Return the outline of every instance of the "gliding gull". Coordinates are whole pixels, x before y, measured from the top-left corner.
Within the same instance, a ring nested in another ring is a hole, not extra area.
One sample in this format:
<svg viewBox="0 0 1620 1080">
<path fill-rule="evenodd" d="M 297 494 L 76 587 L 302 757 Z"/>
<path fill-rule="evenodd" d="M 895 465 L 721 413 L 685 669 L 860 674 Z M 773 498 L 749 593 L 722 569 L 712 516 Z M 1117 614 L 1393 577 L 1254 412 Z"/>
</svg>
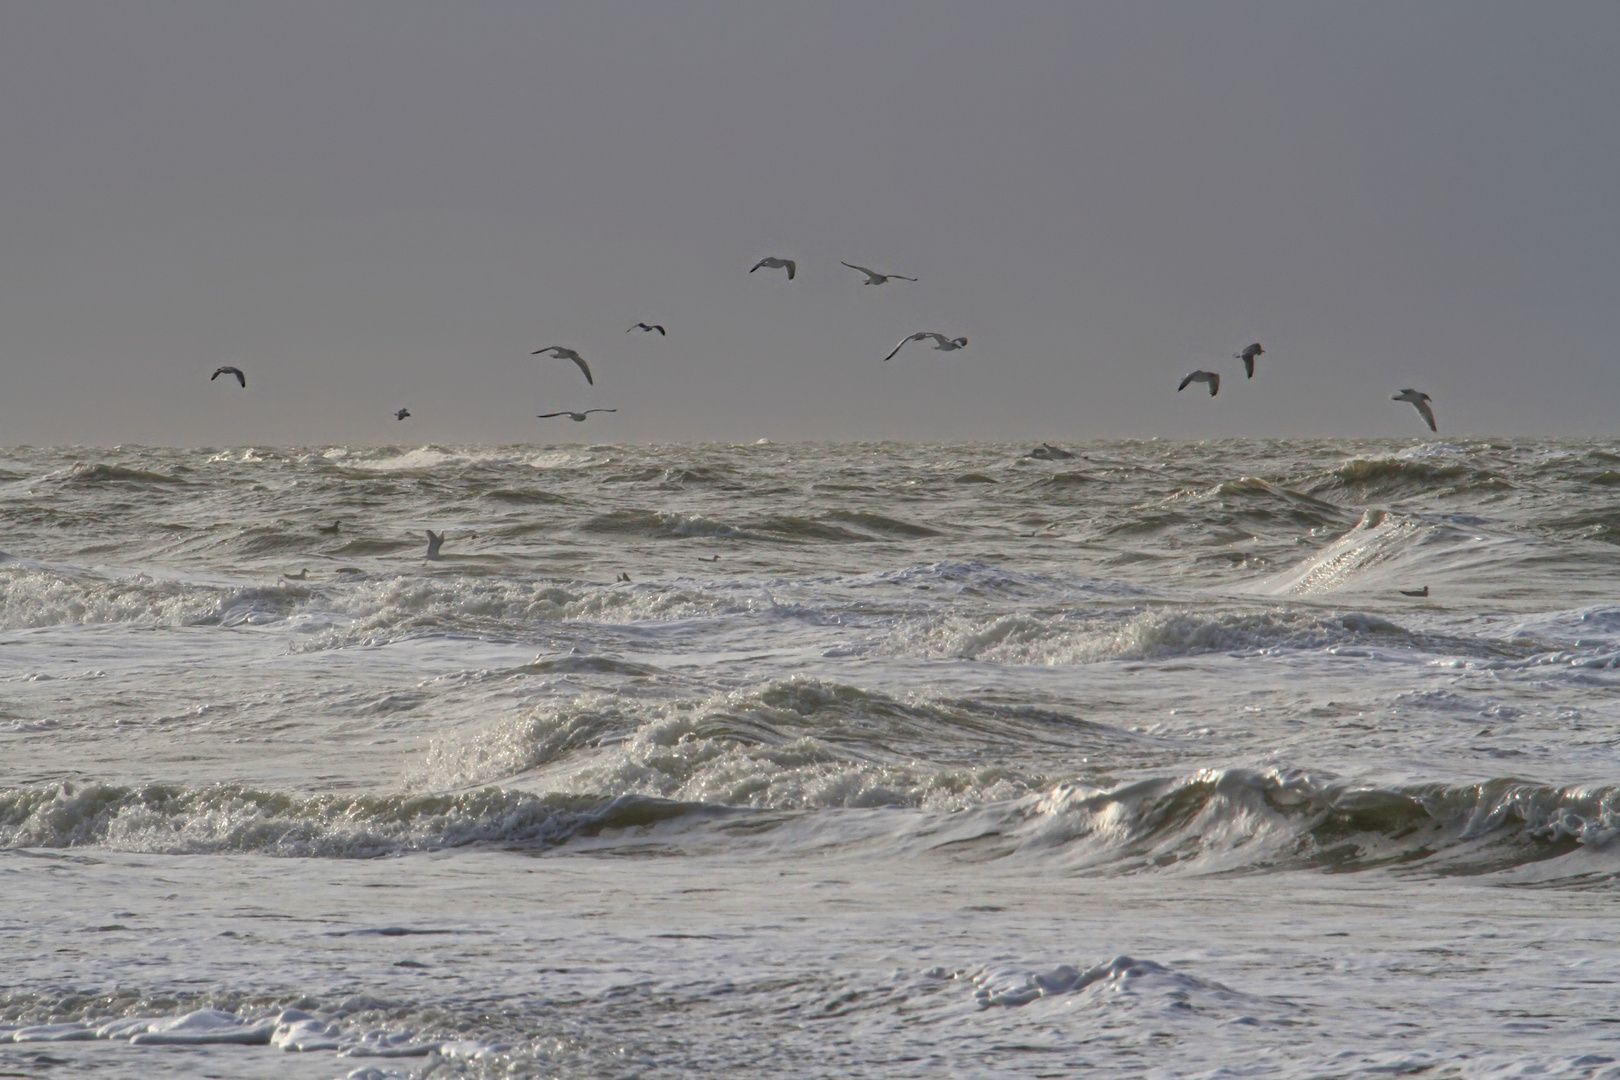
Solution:
<svg viewBox="0 0 1620 1080">
<path fill-rule="evenodd" d="M 1178 387 L 1179 392 L 1195 381 L 1209 384 L 1209 394 L 1213 397 L 1218 393 L 1221 377 L 1218 373 L 1201 370 L 1196 370 L 1184 378 Z"/>
<path fill-rule="evenodd" d="M 1246 372 L 1248 378 L 1253 378 L 1255 361 L 1257 356 L 1262 355 L 1265 351 L 1260 343 L 1256 342 L 1246 347 L 1239 353 L 1234 354 L 1234 358 L 1240 359 L 1244 364 Z"/>
<path fill-rule="evenodd" d="M 919 332 L 902 339 L 892 352 L 884 358 L 885 362 L 891 359 L 900 352 L 904 345 L 911 341 L 919 341 L 932 338 L 936 341 L 935 351 L 954 351 L 965 347 L 968 342 L 967 337 L 959 337 L 951 340 L 941 334 L 933 332 Z"/>
<path fill-rule="evenodd" d="M 590 370 L 584 359 L 575 350 L 558 346 L 548 346 L 535 351 L 530 355 L 538 355 L 549 352 L 554 358 L 570 360 L 576 364 L 584 374 L 589 384 L 594 385 L 594 380 Z"/>
<path fill-rule="evenodd" d="M 1431 399 L 1428 394 L 1408 388 L 1393 396 L 1392 400 L 1409 402 L 1415 407 L 1432 431 L 1437 432 L 1436 420 L 1430 404 Z"/>
<path fill-rule="evenodd" d="M 604 408 L 594 408 L 579 412 L 565 410 L 546 414 L 537 414 L 537 418 L 551 418 L 561 416 L 566 416 L 576 422 L 583 422 L 589 413 L 598 412 L 616 412 L 616 409 Z"/>
<path fill-rule="evenodd" d="M 896 274 L 883 274 L 862 266 L 841 261 L 841 265 L 860 271 L 866 275 L 866 280 L 861 284 L 872 285 L 879 285 L 893 279 L 915 282 L 919 279 Z"/>
<path fill-rule="evenodd" d="M 752 273 L 761 268 L 786 268 L 789 281 L 796 277 L 796 260 L 774 257 L 766 257 L 759 261 L 749 272 Z"/>
<path fill-rule="evenodd" d="M 212 381 L 222 374 L 233 376 L 236 378 L 242 388 L 245 388 L 245 376 L 241 369 L 233 366 L 219 366 L 210 377 L 210 381 Z"/>
</svg>

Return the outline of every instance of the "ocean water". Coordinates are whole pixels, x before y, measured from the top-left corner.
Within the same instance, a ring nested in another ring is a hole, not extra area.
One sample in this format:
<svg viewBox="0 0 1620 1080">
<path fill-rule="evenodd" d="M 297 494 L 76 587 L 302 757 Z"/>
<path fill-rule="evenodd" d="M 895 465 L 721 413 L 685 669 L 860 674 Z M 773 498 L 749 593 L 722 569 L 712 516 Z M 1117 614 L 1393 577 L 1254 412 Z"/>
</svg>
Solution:
<svg viewBox="0 0 1620 1080">
<path fill-rule="evenodd" d="M 0 450 L 0 1074 L 42 1077 L 914 1077 L 931 1076 L 1620 1077 L 1620 441 L 1360 441 L 1073 443 L 1063 458 L 995 444 Z M 425 529 L 446 533 L 442 559 L 425 560 Z"/>
</svg>

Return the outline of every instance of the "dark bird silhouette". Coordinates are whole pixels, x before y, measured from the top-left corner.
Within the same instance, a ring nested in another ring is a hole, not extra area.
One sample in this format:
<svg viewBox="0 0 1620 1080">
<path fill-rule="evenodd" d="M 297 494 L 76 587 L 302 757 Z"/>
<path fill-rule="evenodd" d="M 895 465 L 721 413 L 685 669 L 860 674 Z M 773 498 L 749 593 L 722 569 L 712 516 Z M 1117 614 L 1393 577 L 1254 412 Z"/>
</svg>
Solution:
<svg viewBox="0 0 1620 1080">
<path fill-rule="evenodd" d="M 564 411 L 555 412 L 548 414 L 537 414 L 537 418 L 551 418 L 561 416 L 566 416 L 576 422 L 583 422 L 588 414 L 596 412 L 616 412 L 616 409 L 600 408 L 593 408 L 582 412 Z"/>
<path fill-rule="evenodd" d="M 210 377 L 210 382 L 216 379 L 222 374 L 233 376 L 237 380 L 242 388 L 245 388 L 245 376 L 241 369 L 234 366 L 219 366 Z"/>
<path fill-rule="evenodd" d="M 397 420 L 402 421 L 413 414 L 406 408 L 400 408 L 395 414 Z"/>
<path fill-rule="evenodd" d="M 666 330 L 664 326 L 659 324 L 647 324 L 643 322 L 639 322 L 626 330 L 626 333 L 639 329 L 644 332 L 651 332 L 656 331 L 662 336 L 667 336 Z"/>
<path fill-rule="evenodd" d="M 1400 590 L 1401 595 L 1411 597 L 1429 597 L 1429 587 L 1425 585 L 1421 589 L 1415 590 Z"/>
</svg>

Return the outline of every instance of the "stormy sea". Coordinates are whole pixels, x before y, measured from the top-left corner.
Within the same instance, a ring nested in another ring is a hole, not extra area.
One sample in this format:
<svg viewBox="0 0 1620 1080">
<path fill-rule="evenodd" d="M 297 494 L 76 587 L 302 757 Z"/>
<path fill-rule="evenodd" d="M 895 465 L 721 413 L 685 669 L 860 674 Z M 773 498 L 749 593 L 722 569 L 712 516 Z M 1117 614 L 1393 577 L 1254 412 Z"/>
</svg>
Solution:
<svg viewBox="0 0 1620 1080">
<path fill-rule="evenodd" d="M 1620 1077 L 1620 441 L 1508 439 L 918 444 L 9 448 L 0 464 L 0 1075 L 61 1078 L 736 1077 Z"/>
</svg>

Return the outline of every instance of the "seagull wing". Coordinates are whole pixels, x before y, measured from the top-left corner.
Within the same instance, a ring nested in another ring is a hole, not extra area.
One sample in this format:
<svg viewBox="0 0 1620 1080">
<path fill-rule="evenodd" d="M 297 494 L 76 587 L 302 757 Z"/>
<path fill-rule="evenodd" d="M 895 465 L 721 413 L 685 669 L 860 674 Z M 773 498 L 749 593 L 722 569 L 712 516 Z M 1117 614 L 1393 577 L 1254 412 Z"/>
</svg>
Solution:
<svg viewBox="0 0 1620 1080">
<path fill-rule="evenodd" d="M 1218 392 L 1220 384 L 1220 377 L 1219 373 L 1207 373 L 1211 397 L 1215 396 Z"/>
<path fill-rule="evenodd" d="M 616 408 L 594 408 L 585 410 L 584 413 L 587 414 L 595 412 L 617 412 Z"/>
<path fill-rule="evenodd" d="M 548 346 L 534 351 L 530 355 L 540 355 L 548 352 L 560 355 L 561 347 L 553 346 Z"/>
<path fill-rule="evenodd" d="M 785 266 L 789 280 L 793 280 L 796 275 L 796 263 L 794 259 L 782 260 L 782 265 Z"/>
<path fill-rule="evenodd" d="M 885 362 L 891 359 L 898 354 L 906 343 L 915 340 L 920 340 L 928 335 L 925 333 L 919 333 L 904 337 L 890 354 L 884 358 Z"/>
<path fill-rule="evenodd" d="M 753 266 L 749 272 L 752 273 L 763 267 L 768 266 L 772 260 L 768 258 L 761 260 Z"/>
<path fill-rule="evenodd" d="M 1195 378 L 1198 373 L 1194 372 L 1185 377 L 1178 386 L 1178 392 L 1183 390 L 1194 381 Z"/>
<path fill-rule="evenodd" d="M 842 261 L 840 261 L 842 265 L 859 271 L 867 275 L 869 279 L 875 280 L 883 278 L 885 275 L 879 274 L 871 269 Z"/>
<path fill-rule="evenodd" d="M 904 275 L 891 274 L 886 277 L 913 282 L 919 281 L 917 278 L 904 276 Z"/>
<path fill-rule="evenodd" d="M 580 368 L 584 374 L 589 384 L 594 385 L 594 380 L 590 370 L 585 360 L 576 353 L 568 357 Z"/>
<path fill-rule="evenodd" d="M 666 328 L 660 324 L 654 324 L 651 329 L 655 330 L 662 336 L 667 336 Z"/>
<path fill-rule="evenodd" d="M 1420 414 L 1432 431 L 1437 433 L 1437 428 L 1434 414 L 1427 400 L 1414 401 L 1414 404 Z"/>
<path fill-rule="evenodd" d="M 537 418 L 552 418 L 570 414 L 566 411 L 560 411 L 547 414 L 537 414 Z"/>
</svg>

